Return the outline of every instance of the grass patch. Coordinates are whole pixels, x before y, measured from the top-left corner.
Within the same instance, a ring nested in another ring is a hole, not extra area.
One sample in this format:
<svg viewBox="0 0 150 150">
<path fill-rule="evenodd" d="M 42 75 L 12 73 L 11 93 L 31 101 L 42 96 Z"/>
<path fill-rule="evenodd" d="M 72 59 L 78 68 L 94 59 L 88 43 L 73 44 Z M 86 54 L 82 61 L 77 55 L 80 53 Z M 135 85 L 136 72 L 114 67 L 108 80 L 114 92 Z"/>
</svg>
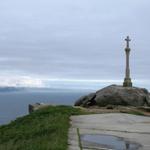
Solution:
<svg viewBox="0 0 150 150">
<path fill-rule="evenodd" d="M 29 115 L 22 117 L 19 118 L 7 125 L 0 126 L 0 150 L 67 150 L 68 144 L 68 130 L 70 126 L 69 122 L 69 118 L 71 115 L 92 114 L 95 112 L 88 112 L 84 109 L 76 108 L 69 106 L 50 106 L 42 109 L 34 112 Z M 140 111 L 133 110 L 127 111 L 123 111 L 123 110 L 119 112 L 126 113 L 137 115 L 145 115 Z M 82 150 L 81 142 L 80 146 Z"/>
<path fill-rule="evenodd" d="M 0 126 L 0 150 L 67 150 L 68 144 L 67 142 L 68 138 L 68 130 L 70 126 L 69 121 L 69 117 L 72 115 L 87 114 L 82 110 L 78 108 L 74 108 L 70 106 L 51 106 L 34 112 L 24 117 L 19 118 L 7 125 Z"/>
<path fill-rule="evenodd" d="M 128 111 L 119 111 L 122 113 L 126 113 L 134 115 L 146 116 L 145 115 L 143 112 L 137 110 L 132 110 Z"/>
</svg>

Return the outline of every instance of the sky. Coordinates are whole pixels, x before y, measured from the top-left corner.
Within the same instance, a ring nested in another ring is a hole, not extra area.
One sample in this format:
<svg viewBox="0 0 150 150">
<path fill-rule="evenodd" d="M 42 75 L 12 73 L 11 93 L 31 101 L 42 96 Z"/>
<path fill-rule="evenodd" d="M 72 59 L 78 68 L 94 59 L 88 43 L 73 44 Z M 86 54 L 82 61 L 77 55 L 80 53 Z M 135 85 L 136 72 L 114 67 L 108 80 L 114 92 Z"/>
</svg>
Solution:
<svg viewBox="0 0 150 150">
<path fill-rule="evenodd" d="M 20 0 L 4 0 L 0 2 L 0 86 L 17 86 L 52 87 L 60 85 L 63 86 L 79 86 L 88 87 L 103 84 L 122 83 L 125 75 L 125 42 L 124 40 L 128 34 L 131 39 L 130 47 L 131 49 L 130 62 L 131 76 L 135 84 L 135 85 L 146 84 L 150 86 L 150 71 L 149 67 L 150 63 L 150 41 L 149 43 L 150 35 L 150 0 L 112 0 L 114 1 L 106 0 Z"/>
</svg>

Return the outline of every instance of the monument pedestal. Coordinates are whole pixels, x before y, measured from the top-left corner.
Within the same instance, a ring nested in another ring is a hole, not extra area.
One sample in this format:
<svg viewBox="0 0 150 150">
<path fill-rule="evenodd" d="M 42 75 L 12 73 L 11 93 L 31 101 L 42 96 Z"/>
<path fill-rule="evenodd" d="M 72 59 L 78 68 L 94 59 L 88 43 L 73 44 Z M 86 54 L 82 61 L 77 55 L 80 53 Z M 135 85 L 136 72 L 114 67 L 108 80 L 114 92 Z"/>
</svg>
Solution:
<svg viewBox="0 0 150 150">
<path fill-rule="evenodd" d="M 123 87 L 132 87 L 132 85 L 131 78 L 125 78 L 124 80 Z"/>
</svg>

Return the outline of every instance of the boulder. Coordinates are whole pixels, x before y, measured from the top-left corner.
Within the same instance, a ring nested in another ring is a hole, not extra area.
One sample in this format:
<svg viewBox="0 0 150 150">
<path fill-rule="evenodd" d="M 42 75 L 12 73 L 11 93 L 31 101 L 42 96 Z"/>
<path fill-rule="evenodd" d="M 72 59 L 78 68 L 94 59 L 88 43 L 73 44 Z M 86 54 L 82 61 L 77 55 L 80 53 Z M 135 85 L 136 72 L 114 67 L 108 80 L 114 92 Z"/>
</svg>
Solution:
<svg viewBox="0 0 150 150">
<path fill-rule="evenodd" d="M 88 107 L 89 106 L 97 104 L 96 103 L 94 99 L 95 99 L 96 95 L 96 93 L 92 93 L 86 96 L 83 96 L 78 100 L 75 102 L 75 106 L 79 106 Z"/>
<path fill-rule="evenodd" d="M 30 104 L 28 105 L 28 109 L 29 113 L 31 113 L 42 108 L 49 107 L 47 106 L 52 106 L 50 104 L 40 103 L 36 103 L 34 104 Z"/>
<path fill-rule="evenodd" d="M 104 107 L 108 105 L 116 105 L 129 106 L 133 106 L 137 107 L 142 106 L 150 106 L 150 96 L 148 90 L 144 89 L 145 88 L 131 87 L 125 87 L 117 85 L 111 85 L 109 86 L 104 88 L 100 90 L 99 90 L 95 93 L 90 94 L 86 96 L 81 97 L 80 99 L 75 102 L 75 106 L 81 106 L 86 107 L 90 106 L 97 105 L 101 107 Z"/>
</svg>

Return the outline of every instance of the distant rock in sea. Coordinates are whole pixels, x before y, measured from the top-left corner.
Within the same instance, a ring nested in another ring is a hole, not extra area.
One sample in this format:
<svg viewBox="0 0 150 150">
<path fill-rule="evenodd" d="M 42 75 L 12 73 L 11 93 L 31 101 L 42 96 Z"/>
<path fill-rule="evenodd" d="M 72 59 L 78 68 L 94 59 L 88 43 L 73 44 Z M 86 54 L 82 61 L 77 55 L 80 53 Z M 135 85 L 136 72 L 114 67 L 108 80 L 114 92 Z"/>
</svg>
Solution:
<svg viewBox="0 0 150 150">
<path fill-rule="evenodd" d="M 21 91 L 25 89 L 26 88 L 20 87 L 0 87 L 0 92 L 10 92 Z"/>
<path fill-rule="evenodd" d="M 109 86 L 97 91 L 96 93 L 92 93 L 88 95 L 82 97 L 78 100 L 75 102 L 75 106 L 80 106 L 87 107 L 96 105 L 102 107 L 104 107 L 108 105 L 114 105 L 131 106 L 136 106 L 134 107 L 143 106 L 150 106 L 150 95 L 147 89 L 135 87 L 125 87 L 117 85 L 111 85 Z"/>
</svg>

